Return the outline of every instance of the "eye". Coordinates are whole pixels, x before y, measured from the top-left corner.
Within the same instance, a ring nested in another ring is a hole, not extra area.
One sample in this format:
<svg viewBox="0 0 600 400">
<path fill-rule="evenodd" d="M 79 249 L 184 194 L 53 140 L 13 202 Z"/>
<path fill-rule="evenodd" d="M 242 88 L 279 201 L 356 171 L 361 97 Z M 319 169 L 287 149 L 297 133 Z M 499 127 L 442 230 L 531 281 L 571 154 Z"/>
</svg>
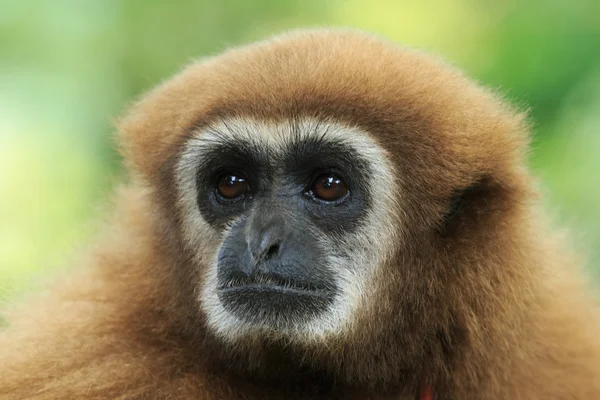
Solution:
<svg viewBox="0 0 600 400">
<path fill-rule="evenodd" d="M 245 195 L 249 190 L 249 185 L 246 178 L 240 174 L 232 173 L 227 173 L 219 176 L 217 182 L 216 189 L 219 195 L 224 198 L 230 200 L 236 199 L 241 197 Z"/>
<path fill-rule="evenodd" d="M 344 198 L 348 195 L 349 191 L 344 181 L 334 174 L 322 174 L 315 179 L 309 189 L 308 193 L 312 196 L 318 199 L 329 202 L 334 202 Z"/>
</svg>

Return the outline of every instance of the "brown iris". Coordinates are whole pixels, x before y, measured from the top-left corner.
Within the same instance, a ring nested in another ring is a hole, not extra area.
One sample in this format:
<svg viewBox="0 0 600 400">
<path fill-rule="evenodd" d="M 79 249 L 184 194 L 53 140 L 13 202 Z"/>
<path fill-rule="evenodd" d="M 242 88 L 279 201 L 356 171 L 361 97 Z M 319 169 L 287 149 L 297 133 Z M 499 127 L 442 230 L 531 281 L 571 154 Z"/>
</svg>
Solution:
<svg viewBox="0 0 600 400">
<path fill-rule="evenodd" d="M 310 189 L 311 193 L 317 198 L 324 201 L 333 202 L 341 199 L 348 194 L 348 188 L 342 179 L 332 174 L 322 174 L 316 178 Z"/>
<path fill-rule="evenodd" d="M 241 197 L 249 191 L 249 185 L 245 177 L 237 174 L 232 173 L 228 173 L 220 176 L 217 182 L 217 189 L 219 194 L 224 198 L 229 199 L 233 199 Z"/>
</svg>

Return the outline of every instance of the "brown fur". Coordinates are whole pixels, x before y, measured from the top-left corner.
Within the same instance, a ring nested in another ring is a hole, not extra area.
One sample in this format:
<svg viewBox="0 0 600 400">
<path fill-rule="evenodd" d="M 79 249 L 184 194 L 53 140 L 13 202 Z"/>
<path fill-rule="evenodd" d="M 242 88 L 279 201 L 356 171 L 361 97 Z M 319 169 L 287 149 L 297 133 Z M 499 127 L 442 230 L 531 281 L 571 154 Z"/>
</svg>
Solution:
<svg viewBox="0 0 600 400">
<path fill-rule="evenodd" d="M 354 31 L 321 31 L 292 33 L 196 63 L 143 98 L 120 124 L 119 137 L 132 182 L 117 193 L 117 211 L 108 224 L 105 235 L 81 263 L 86 266 L 59 280 L 38 302 L 16 308 L 10 320 L 11 327 L 0 335 L 0 398 L 13 399 L 146 399 L 317 398 L 398 398 L 415 393 L 419 384 L 431 385 L 437 399 L 600 399 L 600 334 L 596 306 L 570 256 L 563 251 L 561 237 L 551 234 L 536 210 L 532 181 L 525 166 L 527 128 L 522 118 L 493 95 L 470 82 L 461 73 L 426 55 Z M 267 121 L 308 116 L 335 120 L 365 129 L 386 149 L 397 172 L 399 212 L 392 216 L 400 225 L 395 258 L 379 268 L 372 305 L 356 316 L 356 329 L 327 345 L 288 346 L 280 340 L 259 339 L 229 349 L 207 330 L 196 298 L 203 267 L 194 265 L 190 251 L 183 246 L 173 178 L 176 158 L 192 129 L 229 116 L 250 116 Z M 441 217 L 454 190 L 479 182 L 452 226 L 441 229 Z"/>
</svg>

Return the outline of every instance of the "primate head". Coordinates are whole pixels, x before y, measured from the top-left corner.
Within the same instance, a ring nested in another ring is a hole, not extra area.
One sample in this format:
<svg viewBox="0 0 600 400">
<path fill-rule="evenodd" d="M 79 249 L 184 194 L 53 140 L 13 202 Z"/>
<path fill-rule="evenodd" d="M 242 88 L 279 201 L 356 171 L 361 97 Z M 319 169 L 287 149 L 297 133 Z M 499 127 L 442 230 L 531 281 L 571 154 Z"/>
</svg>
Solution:
<svg viewBox="0 0 600 400">
<path fill-rule="evenodd" d="M 495 95 L 474 85 L 459 72 L 426 55 L 353 31 L 295 32 L 198 62 L 142 99 L 121 125 L 123 152 L 138 180 L 149 188 L 161 223 L 157 227 L 173 262 L 178 289 L 173 295 L 184 309 L 189 334 L 210 337 L 228 360 L 247 360 L 236 366 L 267 374 L 274 346 L 297 364 L 320 369 L 342 381 L 360 380 L 374 384 L 405 380 L 438 363 L 452 365 L 465 347 L 508 321 L 502 318 L 508 304 L 524 300 L 518 294 L 522 275 L 529 273 L 522 263 L 530 232 L 526 217 L 530 183 L 523 161 L 526 136 L 521 117 L 502 104 Z"/>
</svg>

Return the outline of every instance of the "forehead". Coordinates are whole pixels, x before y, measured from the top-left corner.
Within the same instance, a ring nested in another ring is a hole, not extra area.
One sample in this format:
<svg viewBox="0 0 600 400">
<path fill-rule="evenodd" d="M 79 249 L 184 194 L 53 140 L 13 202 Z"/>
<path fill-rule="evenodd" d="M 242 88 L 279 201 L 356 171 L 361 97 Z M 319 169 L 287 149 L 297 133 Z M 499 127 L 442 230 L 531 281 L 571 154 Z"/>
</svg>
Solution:
<svg viewBox="0 0 600 400">
<path fill-rule="evenodd" d="M 204 126 L 196 128 L 192 135 L 192 144 L 190 151 L 198 153 L 193 149 L 210 150 L 214 148 L 241 149 L 249 153 L 259 154 L 265 157 L 281 158 L 282 155 L 296 156 L 300 158 L 312 156 L 316 152 L 323 156 L 327 153 L 332 156 L 340 158 L 370 160 L 384 164 L 387 157 L 387 153 L 370 134 L 357 127 L 330 120 L 324 120 L 313 118 L 298 118 L 286 120 L 272 120 L 266 121 L 248 117 L 233 117 L 229 118 L 221 118 Z"/>
<path fill-rule="evenodd" d="M 170 155 L 179 151 L 190 133 L 207 126 L 217 126 L 222 119 L 252 119 L 266 124 L 297 120 L 334 121 L 367 132 L 391 154 L 394 164 L 415 166 L 422 162 L 439 178 L 448 170 L 448 159 L 461 160 L 460 164 L 451 162 L 453 169 L 478 169 L 489 159 L 490 149 L 509 149 L 501 132 L 513 130 L 516 120 L 486 92 L 478 88 L 456 71 L 421 53 L 396 46 L 368 35 L 344 31 L 317 31 L 292 34 L 229 51 L 220 56 L 194 64 L 173 79 L 160 86 L 139 103 L 121 125 L 121 140 L 126 158 L 135 169 L 147 176 L 153 175 Z M 282 135 L 263 135 L 266 143 L 274 144 Z M 259 134 L 268 130 L 254 129 Z"/>
</svg>

